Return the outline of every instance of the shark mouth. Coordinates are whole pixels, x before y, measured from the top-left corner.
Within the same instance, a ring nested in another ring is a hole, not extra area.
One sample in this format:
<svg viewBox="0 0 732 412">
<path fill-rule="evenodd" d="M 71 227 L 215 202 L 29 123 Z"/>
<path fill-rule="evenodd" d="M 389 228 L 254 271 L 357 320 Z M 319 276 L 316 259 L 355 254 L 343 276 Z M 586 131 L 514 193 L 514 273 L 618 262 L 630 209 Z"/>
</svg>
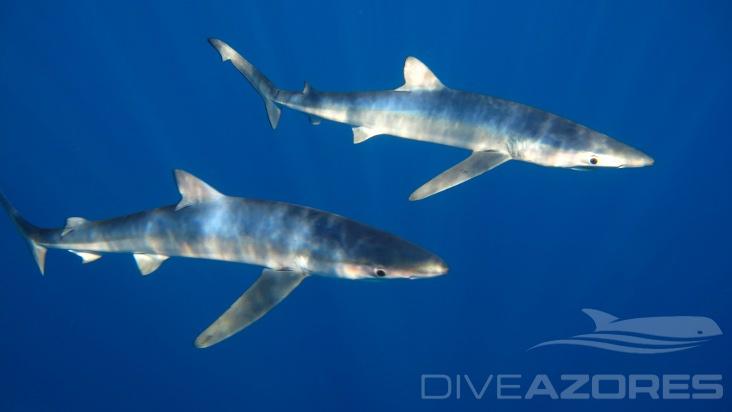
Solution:
<svg viewBox="0 0 732 412">
<path fill-rule="evenodd" d="M 542 346 L 562 345 L 583 346 L 617 352 L 640 354 L 654 354 L 667 353 L 688 350 L 708 341 L 708 339 L 699 340 L 697 339 L 674 340 L 670 339 L 658 339 L 654 337 L 649 337 L 626 334 L 612 333 L 592 333 L 588 334 L 577 335 L 566 339 L 553 340 L 540 343 L 530 348 L 529 351 Z"/>
</svg>

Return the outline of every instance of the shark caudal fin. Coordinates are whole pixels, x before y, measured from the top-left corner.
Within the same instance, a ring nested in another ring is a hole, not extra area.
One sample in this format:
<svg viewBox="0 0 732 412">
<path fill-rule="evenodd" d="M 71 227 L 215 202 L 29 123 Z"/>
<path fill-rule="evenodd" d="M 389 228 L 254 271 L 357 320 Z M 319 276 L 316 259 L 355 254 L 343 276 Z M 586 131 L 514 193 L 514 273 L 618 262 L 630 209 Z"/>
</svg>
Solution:
<svg viewBox="0 0 732 412">
<path fill-rule="evenodd" d="M 270 123 L 273 130 L 277 127 L 281 114 L 281 110 L 274 101 L 279 89 L 274 86 L 272 82 L 250 63 L 226 43 L 218 39 L 213 38 L 209 38 L 208 41 L 219 53 L 223 61 L 230 61 L 235 67 L 249 82 L 263 98 Z"/>
<path fill-rule="evenodd" d="M 39 229 L 25 220 L 4 195 L 0 192 L 0 203 L 27 241 L 30 247 L 32 253 L 41 273 L 44 274 L 45 270 L 45 259 L 47 249 L 36 242 L 33 238 L 34 233 L 38 232 Z"/>
</svg>

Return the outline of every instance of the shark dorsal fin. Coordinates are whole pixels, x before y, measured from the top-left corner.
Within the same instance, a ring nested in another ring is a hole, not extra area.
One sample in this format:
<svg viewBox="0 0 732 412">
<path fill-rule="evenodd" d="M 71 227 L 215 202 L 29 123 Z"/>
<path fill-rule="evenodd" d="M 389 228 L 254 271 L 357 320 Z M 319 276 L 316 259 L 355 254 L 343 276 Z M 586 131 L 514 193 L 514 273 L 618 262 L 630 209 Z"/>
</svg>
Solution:
<svg viewBox="0 0 732 412">
<path fill-rule="evenodd" d="M 175 209 L 178 210 L 194 204 L 219 199 L 225 196 L 203 181 L 189 173 L 179 169 L 175 170 L 175 171 L 175 176 L 178 188 L 182 198 Z"/>
<path fill-rule="evenodd" d="M 437 90 L 445 88 L 445 87 L 442 83 L 427 66 L 415 57 L 410 56 L 405 60 L 404 69 L 404 74 L 405 84 L 396 90 L 400 91 L 423 90 Z"/>
<path fill-rule="evenodd" d="M 596 331 L 602 329 L 614 321 L 618 320 L 618 318 L 608 313 L 593 309 L 582 309 L 583 313 L 589 316 L 594 322 Z"/>
</svg>

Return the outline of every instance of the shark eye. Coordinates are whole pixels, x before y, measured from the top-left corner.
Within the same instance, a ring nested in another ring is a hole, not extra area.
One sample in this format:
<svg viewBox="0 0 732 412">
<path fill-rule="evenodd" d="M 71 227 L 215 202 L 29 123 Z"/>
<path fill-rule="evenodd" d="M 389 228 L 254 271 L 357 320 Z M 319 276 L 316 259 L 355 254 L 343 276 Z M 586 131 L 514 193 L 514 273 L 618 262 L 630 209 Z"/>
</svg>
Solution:
<svg viewBox="0 0 732 412">
<path fill-rule="evenodd" d="M 378 277 L 384 277 L 386 276 L 386 272 L 382 269 L 378 269 L 375 271 L 375 275 Z"/>
<path fill-rule="evenodd" d="M 590 162 L 592 165 L 596 165 L 598 163 L 598 159 L 594 156 L 590 158 Z"/>
</svg>

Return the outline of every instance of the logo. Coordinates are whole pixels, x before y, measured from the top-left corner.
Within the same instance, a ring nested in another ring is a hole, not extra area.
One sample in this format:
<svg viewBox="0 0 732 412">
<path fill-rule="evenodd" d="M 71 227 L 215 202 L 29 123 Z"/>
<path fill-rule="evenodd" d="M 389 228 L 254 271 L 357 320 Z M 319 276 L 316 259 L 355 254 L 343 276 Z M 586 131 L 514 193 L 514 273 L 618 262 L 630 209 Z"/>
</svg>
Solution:
<svg viewBox="0 0 732 412">
<path fill-rule="evenodd" d="M 595 330 L 591 333 L 577 335 L 564 339 L 552 340 L 540 343 L 528 350 L 532 350 L 541 347 L 555 345 L 568 345 L 583 346 L 612 351 L 637 354 L 654 354 L 674 352 L 694 348 L 708 341 L 714 337 L 722 335 L 722 331 L 715 321 L 707 317 L 689 316 L 673 316 L 620 319 L 607 313 L 593 309 L 581 310 L 595 322 Z"/>
<path fill-rule="evenodd" d="M 476 375 L 458 373 L 453 375 L 449 374 L 421 374 L 421 400 L 473 399 L 520 400 L 542 399 L 565 400 L 584 400 L 588 399 L 621 400 L 649 399 L 656 400 L 686 399 L 699 400 L 718 400 L 724 397 L 723 376 L 719 374 L 565 374 L 558 375 L 548 374 L 525 375 L 519 374 L 500 374 Z"/>
</svg>

